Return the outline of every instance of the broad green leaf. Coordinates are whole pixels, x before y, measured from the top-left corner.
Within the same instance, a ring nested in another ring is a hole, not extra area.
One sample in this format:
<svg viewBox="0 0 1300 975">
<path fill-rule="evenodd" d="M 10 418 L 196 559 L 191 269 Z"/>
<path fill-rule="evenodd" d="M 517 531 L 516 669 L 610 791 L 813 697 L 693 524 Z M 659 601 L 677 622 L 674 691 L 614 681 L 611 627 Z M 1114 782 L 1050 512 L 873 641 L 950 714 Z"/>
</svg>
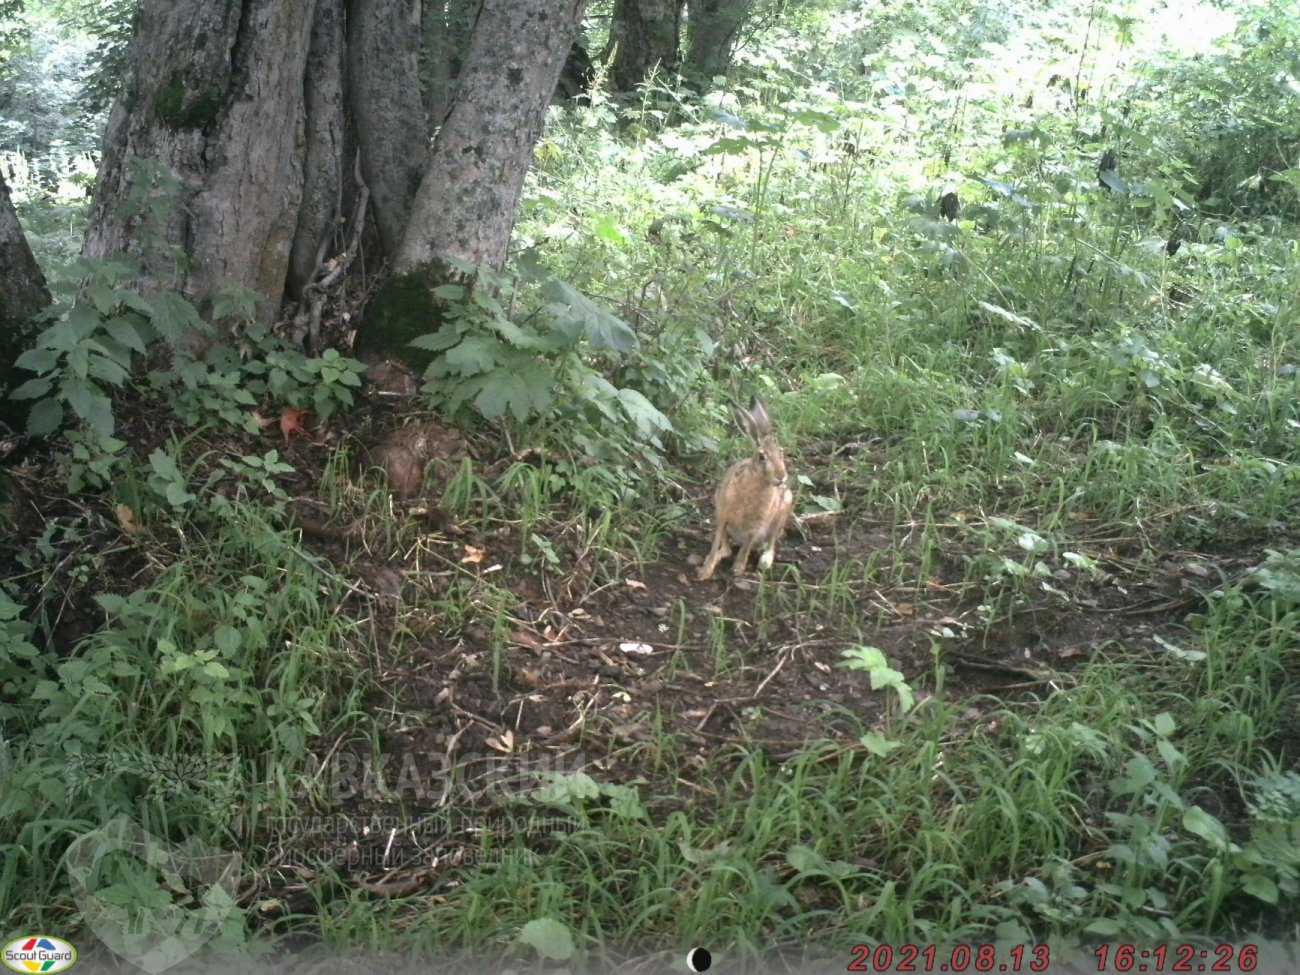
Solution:
<svg viewBox="0 0 1300 975">
<path fill-rule="evenodd" d="M 902 743 L 888 738 L 875 730 L 860 737 L 860 741 L 870 754 L 879 757 L 886 757 L 898 748 L 902 747 Z"/>
<path fill-rule="evenodd" d="M 524 925 L 519 934 L 519 941 L 535 950 L 540 957 L 560 961 L 569 961 L 576 951 L 572 935 L 567 927 L 560 922 L 550 918 L 542 918 L 530 921 Z"/>
<path fill-rule="evenodd" d="M 447 365 L 454 367 L 461 376 L 470 376 L 485 372 L 496 366 L 501 356 L 502 347 L 500 342 L 490 337 L 479 335 L 470 335 L 453 348 L 449 350 L 443 358 Z"/>
<path fill-rule="evenodd" d="M 129 378 L 129 374 L 122 364 L 110 357 L 102 355 L 94 355 L 89 358 L 88 365 L 88 373 L 90 377 L 114 386 L 121 386 Z"/>
<path fill-rule="evenodd" d="M 462 331 L 454 325 L 448 324 L 433 333 L 429 333 L 418 336 L 409 343 L 412 347 L 433 352 L 442 352 L 453 347 L 462 340 Z"/>
<path fill-rule="evenodd" d="M 149 462 L 152 469 L 164 479 L 174 481 L 182 480 L 183 476 L 174 458 L 159 448 L 149 455 Z"/>
<path fill-rule="evenodd" d="M 1182 820 L 1184 829 L 1208 841 L 1217 849 L 1221 850 L 1226 849 L 1229 843 L 1227 833 L 1220 821 L 1198 806 L 1191 806 L 1184 811 Z"/>
<path fill-rule="evenodd" d="M 51 434 L 62 425 L 64 417 L 64 408 L 62 402 L 56 399 L 44 399 L 35 404 L 29 414 L 27 424 L 27 433 L 34 437 L 42 437 Z"/>
<path fill-rule="evenodd" d="M 1106 918 L 1101 918 L 1093 921 L 1086 925 L 1083 930 L 1088 933 L 1099 935 L 1103 937 L 1113 937 L 1120 934 L 1123 929 L 1117 921 Z"/>
<path fill-rule="evenodd" d="M 1277 905 L 1279 897 L 1279 890 L 1277 885 L 1271 878 L 1258 874 L 1248 874 L 1242 882 L 1242 888 L 1245 892 L 1270 905 Z"/>
<path fill-rule="evenodd" d="M 744 136 L 733 136 L 719 139 L 703 150 L 703 155 L 730 154 L 737 154 L 745 152 L 759 145 L 756 141 Z"/>
<path fill-rule="evenodd" d="M 111 337 L 125 347 L 137 353 L 143 354 L 146 350 L 146 346 L 135 325 L 123 317 L 116 317 L 105 322 L 105 329 Z"/>
<path fill-rule="evenodd" d="M 39 373 L 45 373 L 55 368 L 58 362 L 58 355 L 51 349 L 42 347 L 27 350 L 17 357 L 15 364 L 20 368 Z"/>
<path fill-rule="evenodd" d="M 483 385 L 474 401 L 474 405 L 484 417 L 491 419 L 502 415 L 508 411 L 521 423 L 546 412 L 553 403 L 551 388 L 552 376 L 540 363 L 537 368 L 520 373 L 499 369 L 483 377 Z"/>
<path fill-rule="evenodd" d="M 35 399 L 45 396 L 53 386 L 49 378 L 38 377 L 26 381 L 10 393 L 10 398 L 18 400 Z"/>
<path fill-rule="evenodd" d="M 193 330 L 206 334 L 212 333 L 212 326 L 200 317 L 197 311 L 189 301 L 173 292 L 162 291 L 154 297 L 150 320 L 161 336 L 170 341 L 177 341 Z"/>
<path fill-rule="evenodd" d="M 69 380 L 62 384 L 61 391 L 68 404 L 79 417 L 91 425 L 95 432 L 102 436 L 111 436 L 116 429 L 111 400 L 90 383 L 78 380 Z"/>
<path fill-rule="evenodd" d="M 621 247 L 625 247 L 629 241 L 610 217 L 603 215 L 595 221 L 594 228 L 596 235 L 603 240 Z"/>
<path fill-rule="evenodd" d="M 101 282 L 94 282 L 90 288 L 90 297 L 96 309 L 103 315 L 109 315 L 119 303 L 116 290 Z"/>
<path fill-rule="evenodd" d="M 618 389 L 618 399 L 627 415 L 635 425 L 640 436 L 647 438 L 672 429 L 671 421 L 637 390 L 626 388 Z"/>
<path fill-rule="evenodd" d="M 550 279 L 540 290 L 552 303 L 549 307 L 557 328 L 574 338 L 580 335 L 595 348 L 612 350 L 627 354 L 637 346 L 637 335 L 628 325 L 602 305 L 592 300 L 572 285 L 559 279 Z"/>
</svg>

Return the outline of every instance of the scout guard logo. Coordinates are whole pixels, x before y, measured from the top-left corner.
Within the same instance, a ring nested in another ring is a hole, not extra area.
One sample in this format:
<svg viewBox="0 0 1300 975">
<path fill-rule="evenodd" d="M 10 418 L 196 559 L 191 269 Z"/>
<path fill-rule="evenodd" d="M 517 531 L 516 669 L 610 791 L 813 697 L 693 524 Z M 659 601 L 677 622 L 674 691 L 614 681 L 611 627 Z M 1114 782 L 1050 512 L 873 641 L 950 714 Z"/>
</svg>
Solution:
<svg viewBox="0 0 1300 975">
<path fill-rule="evenodd" d="M 5 944 L 0 954 L 0 958 L 6 967 L 19 973 L 54 973 L 61 972 L 72 966 L 77 958 L 77 951 L 71 944 L 59 938 L 45 935 L 28 935 Z"/>
<path fill-rule="evenodd" d="M 120 813 L 105 825 L 74 840 L 65 855 L 73 896 L 90 931 L 116 954 L 153 975 L 179 964 L 212 938 L 233 909 L 241 864 L 240 854 L 219 850 L 193 838 L 175 846 L 142 829 L 128 817 Z M 197 903 L 197 907 L 184 907 L 181 903 Z"/>
</svg>

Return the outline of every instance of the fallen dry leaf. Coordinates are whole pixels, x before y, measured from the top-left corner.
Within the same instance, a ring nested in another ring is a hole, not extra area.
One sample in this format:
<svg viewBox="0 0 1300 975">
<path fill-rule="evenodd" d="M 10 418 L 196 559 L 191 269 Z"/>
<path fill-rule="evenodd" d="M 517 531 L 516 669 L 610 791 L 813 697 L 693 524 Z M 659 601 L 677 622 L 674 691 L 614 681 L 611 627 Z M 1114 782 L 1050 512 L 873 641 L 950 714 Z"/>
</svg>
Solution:
<svg viewBox="0 0 1300 975">
<path fill-rule="evenodd" d="M 293 433 L 297 432 L 307 436 L 308 432 L 302 423 L 303 419 L 310 415 L 311 411 L 299 409 L 288 405 L 282 411 L 279 418 L 279 426 L 287 445 Z"/>
<path fill-rule="evenodd" d="M 124 504 L 120 504 L 115 506 L 114 510 L 120 527 L 124 532 L 130 535 L 138 535 L 142 529 L 136 520 L 134 510 L 129 506 Z"/>
<path fill-rule="evenodd" d="M 466 544 L 464 547 L 465 551 L 465 555 L 460 561 L 464 563 L 476 564 L 481 562 L 486 558 L 486 553 L 485 549 Z"/>
<path fill-rule="evenodd" d="M 645 590 L 648 588 L 646 584 L 637 580 L 629 578 L 625 580 L 625 584 L 629 589 L 640 590 Z"/>
<path fill-rule="evenodd" d="M 510 640 L 515 643 L 536 650 L 540 650 L 544 648 L 544 642 L 534 634 L 530 632 L 522 630 L 515 630 L 510 635 Z"/>
</svg>

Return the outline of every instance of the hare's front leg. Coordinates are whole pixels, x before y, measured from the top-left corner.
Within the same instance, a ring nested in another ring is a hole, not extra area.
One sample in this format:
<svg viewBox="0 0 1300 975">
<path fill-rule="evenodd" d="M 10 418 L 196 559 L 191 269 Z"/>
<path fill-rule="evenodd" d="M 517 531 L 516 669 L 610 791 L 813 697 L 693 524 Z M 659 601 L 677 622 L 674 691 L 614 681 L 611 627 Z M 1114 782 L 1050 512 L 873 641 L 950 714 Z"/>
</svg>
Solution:
<svg viewBox="0 0 1300 975">
<path fill-rule="evenodd" d="M 735 558 L 733 566 L 733 574 L 735 578 L 739 579 L 744 575 L 756 538 L 751 534 L 746 539 Z"/>
<path fill-rule="evenodd" d="M 781 496 L 772 528 L 765 540 L 763 550 L 760 556 L 759 565 L 762 570 L 769 570 L 773 564 L 775 549 L 778 540 L 783 536 L 793 503 L 793 494 L 787 487 Z"/>
<path fill-rule="evenodd" d="M 719 561 L 729 555 L 731 550 L 727 535 L 726 527 L 719 518 L 712 547 L 698 574 L 698 580 L 703 581 L 711 578 Z"/>
</svg>

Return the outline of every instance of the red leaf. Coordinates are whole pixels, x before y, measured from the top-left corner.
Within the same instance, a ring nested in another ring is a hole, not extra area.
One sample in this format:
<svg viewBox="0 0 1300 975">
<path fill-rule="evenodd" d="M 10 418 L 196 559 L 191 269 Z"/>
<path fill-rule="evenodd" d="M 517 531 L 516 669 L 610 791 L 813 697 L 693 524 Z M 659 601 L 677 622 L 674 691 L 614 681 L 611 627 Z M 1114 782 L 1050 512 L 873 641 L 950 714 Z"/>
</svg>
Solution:
<svg viewBox="0 0 1300 975">
<path fill-rule="evenodd" d="M 311 411 L 299 409 L 294 407 L 286 407 L 282 410 L 279 420 L 279 425 L 287 446 L 292 434 L 296 432 L 307 436 L 308 432 L 302 423 L 303 419 L 310 415 Z"/>
</svg>

